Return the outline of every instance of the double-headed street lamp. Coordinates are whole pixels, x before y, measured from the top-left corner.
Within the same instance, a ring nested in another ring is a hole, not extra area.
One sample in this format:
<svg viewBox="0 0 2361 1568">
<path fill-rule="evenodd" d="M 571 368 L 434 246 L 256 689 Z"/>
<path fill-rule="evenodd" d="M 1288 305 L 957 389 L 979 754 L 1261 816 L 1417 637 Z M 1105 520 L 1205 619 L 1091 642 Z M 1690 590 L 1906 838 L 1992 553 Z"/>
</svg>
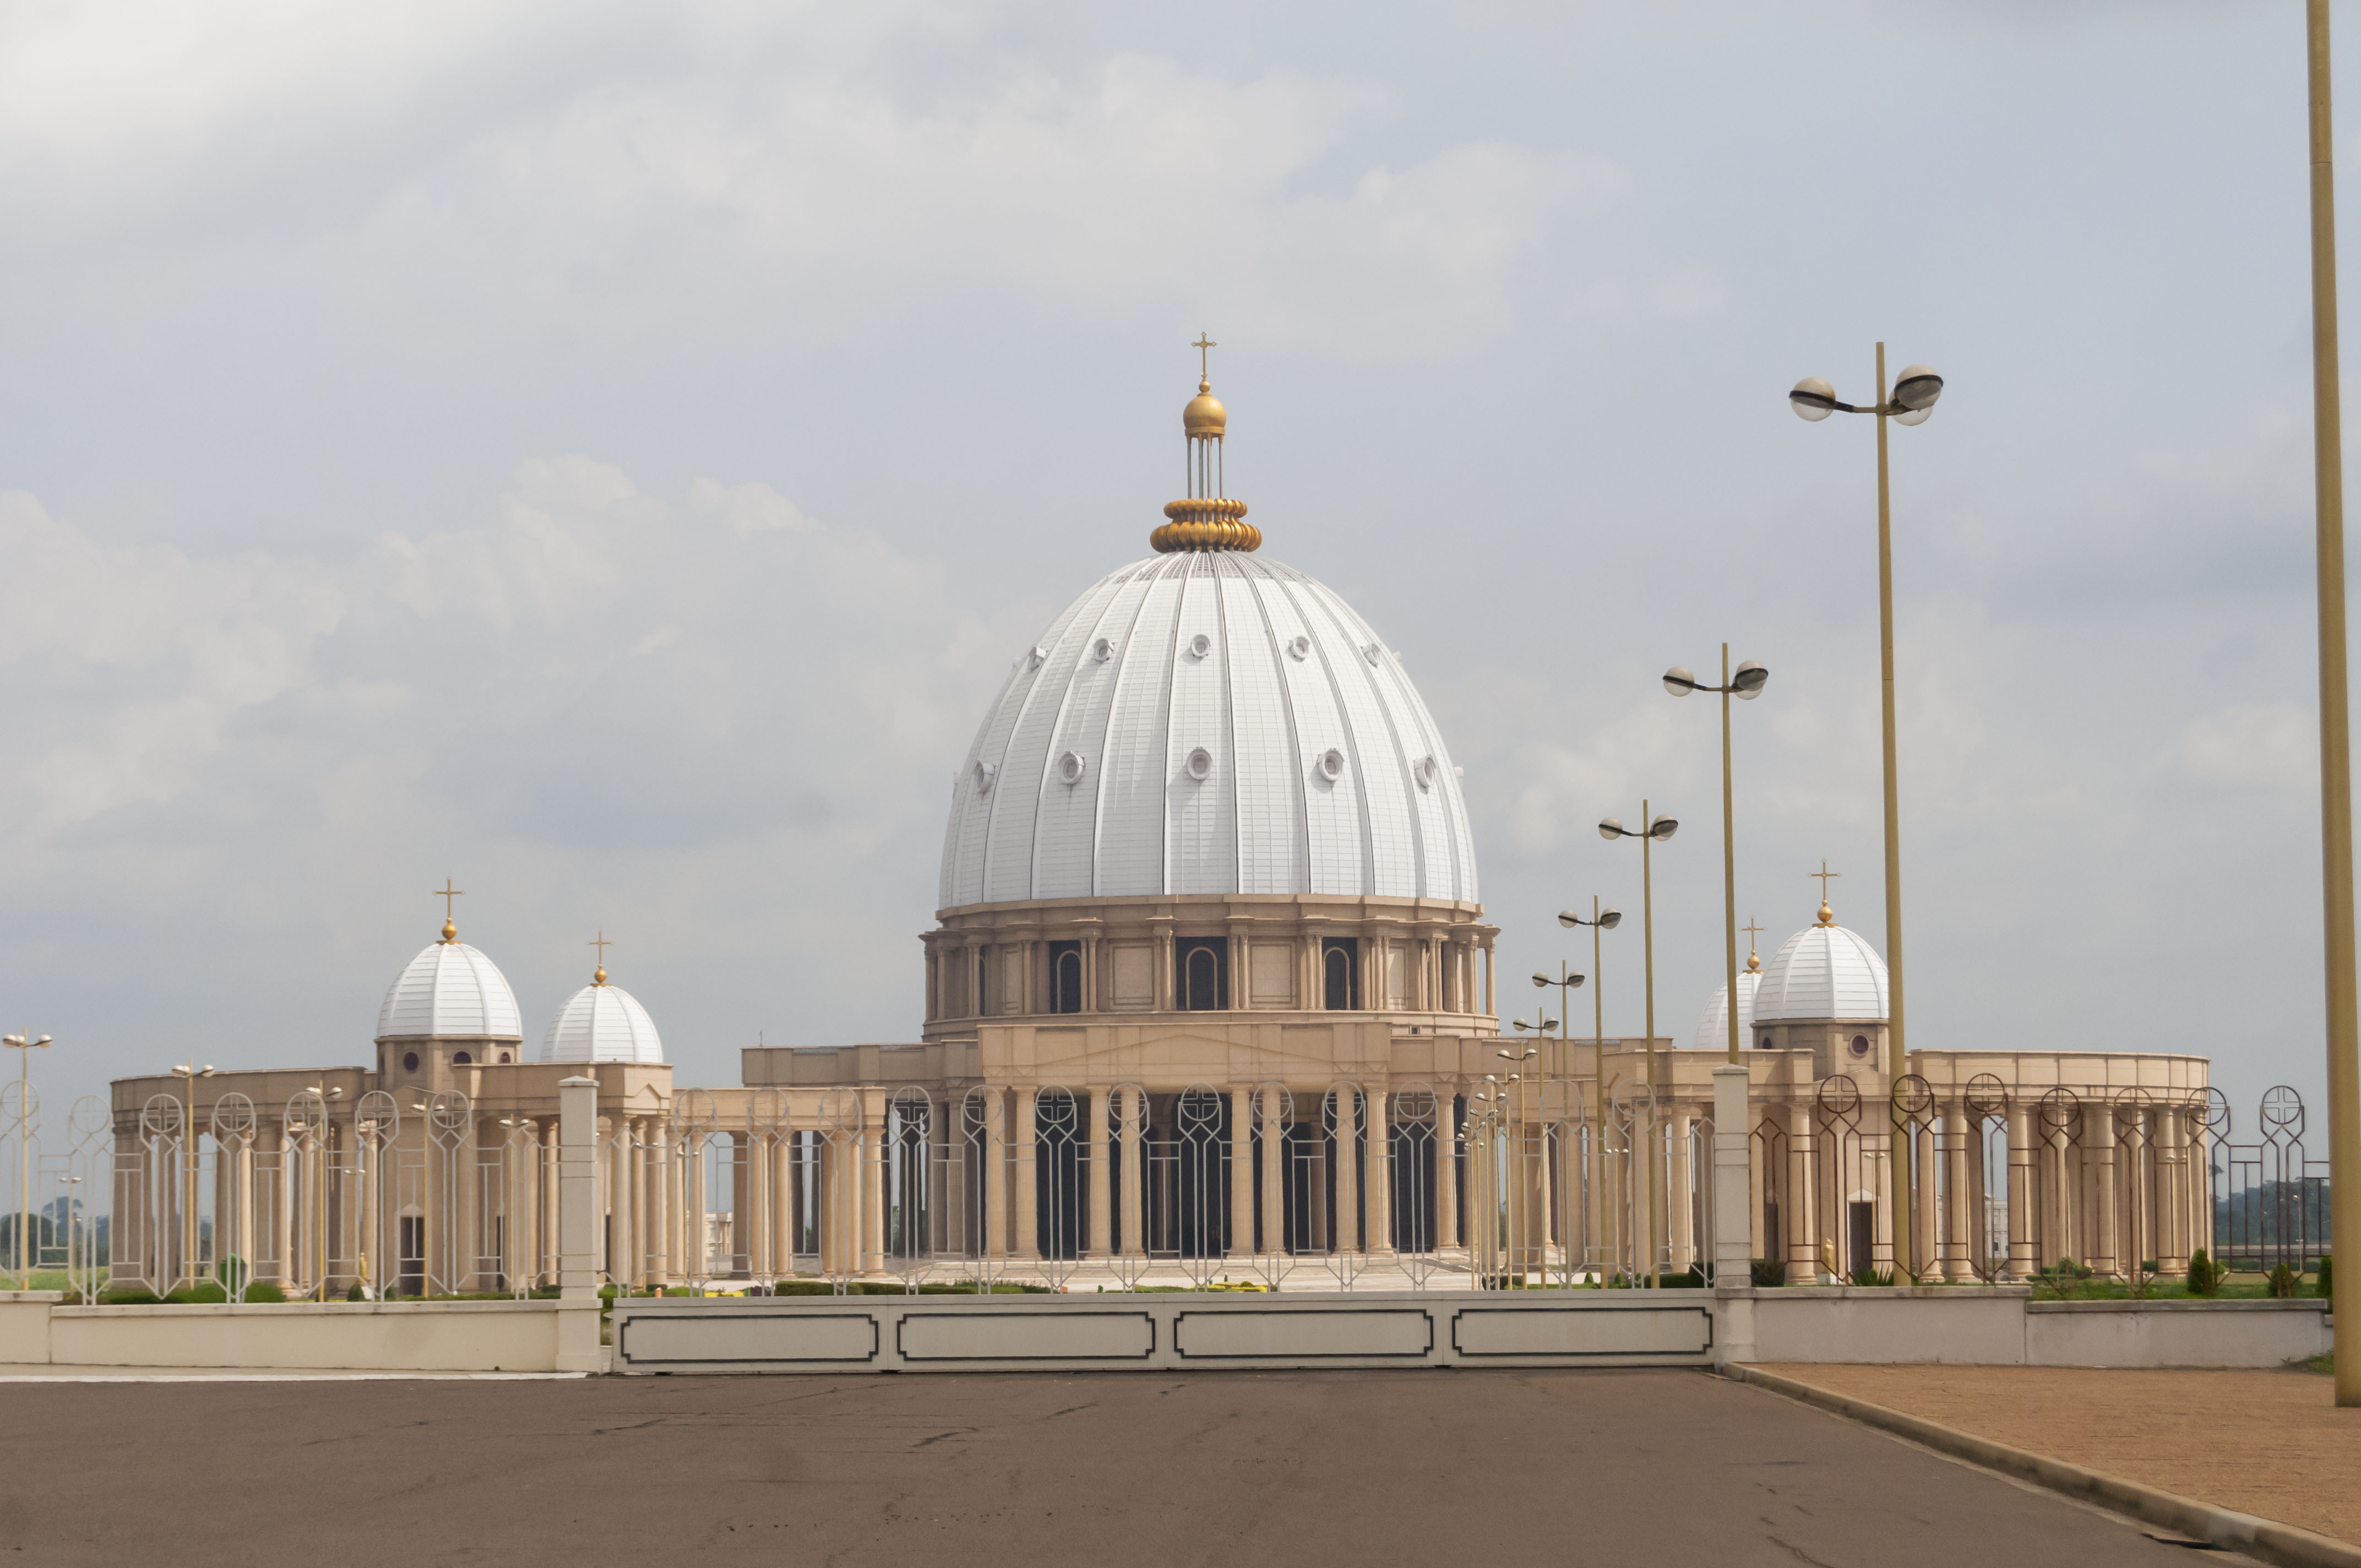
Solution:
<svg viewBox="0 0 2361 1568">
<path fill-rule="evenodd" d="M 213 1075 L 216 1069 L 211 1063 L 200 1068 L 192 1062 L 172 1067 L 170 1072 L 187 1082 L 187 1113 L 184 1124 L 182 1166 L 186 1174 L 183 1226 L 183 1266 L 192 1270 L 192 1278 L 202 1281 L 202 1260 L 198 1252 L 201 1238 L 197 1219 L 199 1141 L 194 1124 L 194 1081 Z"/>
<path fill-rule="evenodd" d="M 1877 488 L 1886 915 L 1889 983 L 1888 1080 L 1895 1084 L 1907 1074 L 1898 834 L 1898 795 L 1895 731 L 1890 492 L 1887 426 L 1890 422 L 1914 426 L 1927 420 L 1944 388 L 1943 378 L 1927 365 L 1905 367 L 1889 395 L 1885 384 L 1884 345 L 1876 348 L 1877 401 L 1862 408 L 1836 400 L 1830 383 L 1817 377 L 1799 381 L 1788 396 L 1793 411 L 1806 421 L 1823 421 L 1832 411 L 1876 415 Z M 1899 1158 L 1888 1160 L 1889 1201 L 1893 1204 L 1897 1269 L 1915 1273 L 1909 1206 Z M 1904 1118 L 1889 1095 L 1889 1114 L 1898 1149 Z"/>
<path fill-rule="evenodd" d="M 1728 642 L 1721 649 L 1722 684 L 1718 686 L 1700 684 L 1686 667 L 1676 666 L 1665 673 L 1664 685 L 1676 697 L 1701 691 L 1720 695 L 1723 777 L 1726 941 L 1726 996 L 1732 1000 L 1729 1011 L 1728 1056 L 1731 1064 L 1739 1062 L 1740 1041 L 1735 983 L 1737 974 L 1734 894 L 1734 823 L 1730 697 L 1751 700 L 1760 696 L 1770 677 L 1766 667 L 1753 660 L 1742 662 L 1732 677 Z"/>
<path fill-rule="evenodd" d="M 1643 905 L 1644 1073 L 1650 1105 L 1649 1123 L 1644 1134 L 1645 1156 L 1642 1162 L 1645 1212 L 1646 1284 L 1655 1285 L 1660 1254 L 1655 1241 L 1662 1205 L 1657 1201 L 1655 1165 L 1656 1145 L 1655 1108 L 1660 1092 L 1654 1046 L 1653 972 L 1653 904 L 1652 853 L 1653 842 L 1669 840 L 1678 829 L 1676 818 L 1652 817 L 1648 801 L 1642 800 L 1642 829 L 1628 829 L 1615 817 L 1603 818 L 1598 830 L 1607 839 L 1637 839 L 1642 842 L 1643 864 Z"/>
<path fill-rule="evenodd" d="M 16 1143 L 20 1157 L 20 1211 L 17 1231 L 17 1270 L 20 1288 L 30 1289 L 29 1270 L 38 1260 L 38 1248 L 28 1249 L 30 1175 L 29 1130 L 31 1102 L 28 1075 L 29 1058 L 33 1050 L 50 1047 L 53 1038 L 47 1035 L 34 1036 L 28 1027 L 4 1038 L 5 1046 L 19 1051 L 20 1073 L 16 1110 Z"/>
<path fill-rule="evenodd" d="M 1603 1195 L 1590 1161 L 1598 1157 L 1603 1135 L 1603 1104 L 1606 1090 L 1603 1067 L 1603 962 L 1598 934 L 1620 925 L 1620 911 L 1601 905 L 1599 898 L 1594 894 L 1592 916 L 1587 919 L 1572 909 L 1561 911 L 1557 917 L 1560 926 L 1569 928 L 1590 927 L 1594 935 L 1594 974 L 1600 978 L 1594 987 L 1594 1088 L 1587 1117 L 1589 1124 L 1589 1153 L 1585 1161 L 1586 1183 L 1590 1192 L 1587 1222 L 1593 1243 L 1599 1234 L 1598 1225 L 1603 1217 Z"/>
</svg>

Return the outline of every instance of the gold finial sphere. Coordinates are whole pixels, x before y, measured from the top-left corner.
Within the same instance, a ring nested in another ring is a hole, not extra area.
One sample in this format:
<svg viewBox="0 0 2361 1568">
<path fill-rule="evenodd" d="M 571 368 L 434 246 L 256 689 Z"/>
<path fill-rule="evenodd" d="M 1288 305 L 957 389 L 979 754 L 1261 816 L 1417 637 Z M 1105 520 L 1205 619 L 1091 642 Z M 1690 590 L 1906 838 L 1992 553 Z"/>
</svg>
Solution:
<svg viewBox="0 0 2361 1568">
<path fill-rule="evenodd" d="M 1817 924 L 1823 927 L 1829 927 L 1835 924 L 1832 907 L 1824 901 L 1817 911 Z"/>
<path fill-rule="evenodd" d="M 608 975 L 601 962 L 594 972 L 594 985 L 604 986 L 608 981 Z"/>
<path fill-rule="evenodd" d="M 456 928 L 454 921 L 447 917 L 442 929 L 441 939 L 445 944 L 456 943 Z"/>
<path fill-rule="evenodd" d="M 1751 973 L 1759 972 L 1761 968 L 1759 954 L 1751 949 L 1747 964 L 1747 970 Z"/>
</svg>

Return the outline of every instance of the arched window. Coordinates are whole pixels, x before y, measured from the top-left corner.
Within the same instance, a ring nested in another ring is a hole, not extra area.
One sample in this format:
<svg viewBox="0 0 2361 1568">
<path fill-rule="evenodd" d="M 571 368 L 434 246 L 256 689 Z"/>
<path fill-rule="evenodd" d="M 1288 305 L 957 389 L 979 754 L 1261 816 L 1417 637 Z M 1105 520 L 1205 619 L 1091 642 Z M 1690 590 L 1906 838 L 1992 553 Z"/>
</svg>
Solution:
<svg viewBox="0 0 2361 1568">
<path fill-rule="evenodd" d="M 1352 1004 L 1352 965 L 1350 953 L 1340 946 L 1330 946 L 1324 951 L 1323 961 L 1324 1006 L 1332 1010 L 1348 1010 Z"/>
<path fill-rule="evenodd" d="M 1066 949 L 1057 952 L 1054 962 L 1053 1011 L 1061 1014 L 1079 1013 L 1083 1010 L 1082 960 L 1078 946 L 1059 945 Z"/>
<path fill-rule="evenodd" d="M 472 1061 L 471 1054 L 464 1050 L 455 1054 L 453 1060 L 455 1065 L 470 1065 Z"/>
<path fill-rule="evenodd" d="M 1218 1010 L 1220 1006 L 1218 958 L 1213 950 L 1204 946 L 1189 949 L 1186 967 L 1186 996 L 1184 1006 L 1189 1010 Z"/>
</svg>

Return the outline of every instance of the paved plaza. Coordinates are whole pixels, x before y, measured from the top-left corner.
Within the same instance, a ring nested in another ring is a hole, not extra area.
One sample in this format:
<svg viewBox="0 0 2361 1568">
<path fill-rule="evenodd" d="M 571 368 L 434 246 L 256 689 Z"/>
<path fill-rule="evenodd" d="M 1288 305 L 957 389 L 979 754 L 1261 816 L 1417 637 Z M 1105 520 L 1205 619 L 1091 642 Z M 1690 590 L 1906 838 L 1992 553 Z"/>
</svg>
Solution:
<svg viewBox="0 0 2361 1568">
<path fill-rule="evenodd" d="M 1285 1563 L 1296 1568 L 1470 1563 L 1964 1568 L 2183 1564 L 2189 1556 L 2125 1522 L 1984 1474 L 1766 1392 L 1688 1371 L 1476 1372 L 601 1379 L 547 1381 L 336 1381 L 8 1384 L 0 1442 L 11 1484 L 0 1497 L 0 1553 L 40 1563 L 730 1562 L 851 1564 Z"/>
<path fill-rule="evenodd" d="M 2361 1542 L 2361 1411 L 2336 1409 L 2331 1377 L 2300 1371 L 1819 1365 L 1769 1366 L 1769 1371 L 2095 1471 L 2224 1508 L 2282 1521 L 2346 1541 Z"/>
</svg>

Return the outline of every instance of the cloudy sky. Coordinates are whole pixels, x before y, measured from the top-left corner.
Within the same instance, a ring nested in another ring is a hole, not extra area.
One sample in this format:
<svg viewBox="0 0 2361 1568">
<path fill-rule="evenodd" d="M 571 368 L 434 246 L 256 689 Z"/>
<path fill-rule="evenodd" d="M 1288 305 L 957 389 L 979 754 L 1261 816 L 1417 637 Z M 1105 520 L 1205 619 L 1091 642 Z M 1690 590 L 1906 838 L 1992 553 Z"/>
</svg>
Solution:
<svg viewBox="0 0 2361 1568">
<path fill-rule="evenodd" d="M 1739 720 L 1739 899 L 1776 941 L 1809 918 L 1825 855 L 1840 918 L 1882 942 L 1872 450 L 1868 421 L 1795 422 L 1781 394 L 1806 373 L 1865 399 L 1877 340 L 1949 378 L 1938 417 L 1894 441 L 1905 839 L 1913 1043 L 2202 1052 L 2240 1108 L 2279 1080 L 2321 1102 L 2301 10 L 2292 4 L 1186 5 L 424 3 L 381 8 L 221 2 L 0 7 L 0 1015 L 59 1037 L 39 1069 L 52 1102 L 185 1058 L 247 1066 L 365 1061 L 382 989 L 442 918 L 429 888 L 457 879 L 462 929 L 508 970 L 533 1035 L 588 970 L 598 928 L 689 1081 L 733 1082 L 742 1045 L 913 1038 L 950 776 L 1009 662 L 1073 593 L 1133 557 L 1175 488 L 1201 327 L 1233 420 L 1228 466 L 1274 554 L 1334 584 L 1404 653 L 1463 765 L 1506 976 L 1576 956 L 1549 916 L 1597 892 L 1637 913 L 1639 857 L 1590 828 L 1650 798 L 1690 825 L 1657 859 L 1658 1029 L 1686 1038 L 1721 967 L 1714 710 L 1664 695 L 1664 667 L 1754 656 L 1775 674 Z M 1608 938 L 1609 1030 L 1641 1026 L 1637 921 Z M 2349 15 L 2344 79 L 2361 81 L 2361 13 Z"/>
</svg>

